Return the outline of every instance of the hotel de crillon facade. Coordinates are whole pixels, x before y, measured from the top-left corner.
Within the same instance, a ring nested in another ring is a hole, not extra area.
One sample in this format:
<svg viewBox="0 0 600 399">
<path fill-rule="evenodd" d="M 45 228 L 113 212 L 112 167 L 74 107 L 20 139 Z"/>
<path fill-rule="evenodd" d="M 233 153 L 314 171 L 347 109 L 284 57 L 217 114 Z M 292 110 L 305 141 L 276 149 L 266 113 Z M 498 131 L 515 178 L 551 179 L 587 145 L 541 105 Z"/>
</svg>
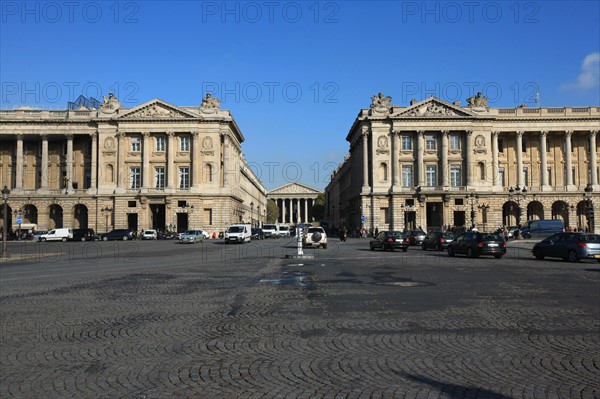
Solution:
<svg viewBox="0 0 600 399">
<path fill-rule="evenodd" d="M 594 212 L 600 208 L 600 196 L 597 135 L 600 128 L 600 107 L 526 108 L 491 108 L 482 94 L 467 99 L 468 105 L 462 107 L 458 101 L 451 103 L 432 97 L 420 102 L 412 100 L 409 106 L 390 105 L 391 97 L 380 95 L 373 96 L 370 108 L 361 110 L 346 138 L 350 145 L 350 152 L 334 173 L 325 191 L 329 224 L 335 228 L 398 229 L 422 227 L 431 230 L 455 226 L 491 231 L 503 226 L 512 226 L 538 219 L 561 219 L 569 227 L 600 232 L 600 223 L 594 223 Z"/>
<path fill-rule="evenodd" d="M 257 224 L 263 222 L 266 216 L 266 189 L 248 166 L 241 148 L 244 137 L 229 111 L 221 109 L 219 100 L 208 95 L 202 101 L 201 106 L 181 107 L 156 99 L 133 108 L 122 107 L 118 99 L 111 94 L 97 107 L 57 111 L 22 109 L 0 111 L 0 187 L 7 186 L 11 191 L 8 203 L 8 228 L 16 231 L 17 220 L 21 220 L 23 229 L 34 225 L 40 230 L 62 227 L 93 228 L 98 232 L 119 228 L 138 230 L 153 228 L 161 230 L 184 231 L 189 228 L 202 228 L 212 233 L 224 230 L 229 223 L 243 222 Z"/>
</svg>

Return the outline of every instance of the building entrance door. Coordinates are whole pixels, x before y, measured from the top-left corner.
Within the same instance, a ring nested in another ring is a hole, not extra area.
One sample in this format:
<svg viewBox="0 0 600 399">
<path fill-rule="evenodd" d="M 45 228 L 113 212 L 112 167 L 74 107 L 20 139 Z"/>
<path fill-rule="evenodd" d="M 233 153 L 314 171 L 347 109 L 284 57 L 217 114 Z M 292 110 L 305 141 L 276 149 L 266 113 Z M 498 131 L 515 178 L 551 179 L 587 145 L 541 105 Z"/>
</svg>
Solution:
<svg viewBox="0 0 600 399">
<path fill-rule="evenodd" d="M 428 202 L 426 206 L 426 211 L 427 231 L 433 231 L 441 229 L 443 224 L 443 206 L 441 202 Z"/>
<path fill-rule="evenodd" d="M 152 222 L 152 228 L 156 230 L 165 231 L 165 204 L 151 204 L 150 207 Z"/>
<path fill-rule="evenodd" d="M 127 216 L 128 229 L 133 232 L 137 232 L 138 228 L 138 214 L 136 213 L 129 213 Z"/>
<path fill-rule="evenodd" d="M 454 226 L 457 227 L 461 227 L 466 226 L 466 222 L 465 211 L 454 211 Z"/>
<path fill-rule="evenodd" d="M 189 228 L 189 226 L 188 213 L 177 213 L 177 233 L 186 232 Z"/>
</svg>

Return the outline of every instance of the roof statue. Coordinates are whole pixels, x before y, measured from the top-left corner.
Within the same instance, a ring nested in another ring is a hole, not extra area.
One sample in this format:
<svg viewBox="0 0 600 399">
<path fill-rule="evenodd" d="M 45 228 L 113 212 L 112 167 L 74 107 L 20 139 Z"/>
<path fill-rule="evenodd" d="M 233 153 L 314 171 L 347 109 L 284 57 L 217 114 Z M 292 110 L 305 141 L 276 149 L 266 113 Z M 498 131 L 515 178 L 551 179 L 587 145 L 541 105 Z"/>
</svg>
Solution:
<svg viewBox="0 0 600 399">
<path fill-rule="evenodd" d="M 384 96 L 380 91 L 377 96 L 371 96 L 372 102 L 370 106 L 372 115 L 388 115 L 391 108 L 391 96 Z"/>
<path fill-rule="evenodd" d="M 220 109 L 220 100 L 214 97 L 212 97 L 210 93 L 207 93 L 205 97 L 202 99 L 202 103 L 200 108 L 201 112 L 206 113 L 213 113 Z"/>
<path fill-rule="evenodd" d="M 483 96 L 481 92 L 478 92 L 475 97 L 471 97 L 467 98 L 467 103 L 468 103 L 470 107 L 488 107 L 488 97 Z"/>
<path fill-rule="evenodd" d="M 121 105 L 119 100 L 114 96 L 114 93 L 110 92 L 108 98 L 104 96 L 103 97 L 103 103 L 100 104 L 100 109 L 101 113 L 109 114 L 114 113 L 119 109 Z"/>
</svg>

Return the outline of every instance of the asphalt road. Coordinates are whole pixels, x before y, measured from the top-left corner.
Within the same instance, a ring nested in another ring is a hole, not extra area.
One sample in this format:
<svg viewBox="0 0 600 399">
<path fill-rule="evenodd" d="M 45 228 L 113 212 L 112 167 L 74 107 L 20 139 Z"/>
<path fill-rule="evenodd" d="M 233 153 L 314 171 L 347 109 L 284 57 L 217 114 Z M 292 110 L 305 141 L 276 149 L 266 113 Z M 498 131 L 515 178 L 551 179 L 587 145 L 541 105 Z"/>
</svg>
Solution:
<svg viewBox="0 0 600 399">
<path fill-rule="evenodd" d="M 305 249 L 316 256 L 311 260 L 283 259 L 296 251 L 293 239 L 259 241 L 241 245 L 225 245 L 219 240 L 184 246 L 171 241 L 68 243 L 10 243 L 11 253 L 21 260 L 0 263 L 0 398 L 185 398 L 393 398 L 599 398 L 600 390 L 600 264 L 588 260 L 574 265 L 558 260 L 535 261 L 531 255 L 529 242 L 512 243 L 504 259 L 449 257 L 443 252 L 423 251 L 413 246 L 407 253 L 368 251 L 368 239 L 351 239 L 343 244 L 332 238 L 328 249 Z"/>
</svg>

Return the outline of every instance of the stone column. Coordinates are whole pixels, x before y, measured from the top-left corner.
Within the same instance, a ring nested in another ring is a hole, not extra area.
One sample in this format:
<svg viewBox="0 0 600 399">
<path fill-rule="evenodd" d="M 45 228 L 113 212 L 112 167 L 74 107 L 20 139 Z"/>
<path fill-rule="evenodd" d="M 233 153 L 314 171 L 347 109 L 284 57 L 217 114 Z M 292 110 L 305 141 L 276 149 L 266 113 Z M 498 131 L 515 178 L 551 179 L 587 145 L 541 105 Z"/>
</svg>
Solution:
<svg viewBox="0 0 600 399">
<path fill-rule="evenodd" d="M 125 159 L 127 152 L 126 148 L 127 144 L 126 136 L 123 132 L 119 132 L 115 136 L 118 142 L 118 146 L 117 177 L 117 191 L 123 192 L 125 185 L 127 177 L 127 172 L 125 169 Z"/>
<path fill-rule="evenodd" d="M 573 131 L 565 131 L 565 163 L 566 173 L 565 171 L 566 177 L 566 186 L 571 189 L 573 185 L 572 172 L 572 151 L 571 138 Z"/>
<path fill-rule="evenodd" d="M 73 135 L 68 133 L 67 138 L 67 143 L 66 166 L 66 173 L 67 183 L 66 188 L 69 193 L 73 191 L 72 181 L 73 177 Z"/>
<path fill-rule="evenodd" d="M 466 146 L 465 154 L 466 176 L 466 185 L 468 186 L 472 185 L 473 179 L 473 173 L 472 156 L 473 152 L 472 143 L 472 136 L 473 130 L 467 130 L 465 136 L 466 143 L 465 148 Z"/>
<path fill-rule="evenodd" d="M 550 188 L 548 182 L 547 159 L 547 154 L 546 150 L 547 142 L 547 135 L 548 131 L 540 131 L 540 145 L 539 152 L 540 150 L 541 173 L 541 180 L 542 190 L 546 189 L 546 190 Z"/>
<path fill-rule="evenodd" d="M 42 143 L 41 166 L 41 189 L 45 191 L 48 190 L 49 186 L 48 165 L 49 161 L 48 142 L 48 135 L 44 133 L 42 136 Z"/>
<path fill-rule="evenodd" d="M 94 190 L 98 187 L 97 180 L 97 133 L 90 133 L 91 147 L 91 159 L 90 164 L 91 172 L 90 190 Z"/>
<path fill-rule="evenodd" d="M 591 179 L 590 183 L 594 186 L 598 185 L 597 161 L 596 144 L 596 138 L 598 131 L 596 130 L 592 130 L 589 137 L 590 143 L 590 161 L 591 175 Z M 600 216 L 599 219 L 600 221 Z"/>
<path fill-rule="evenodd" d="M 423 161 L 424 157 L 424 131 L 417 131 L 416 150 L 416 157 L 417 185 L 424 187 L 424 165 Z"/>
<path fill-rule="evenodd" d="M 177 173 L 175 159 L 175 133 L 172 131 L 167 131 L 167 146 L 168 150 L 167 157 L 167 165 L 168 181 L 167 186 L 170 191 L 174 191 L 177 187 Z M 193 154 L 195 155 L 195 139 L 193 151 L 194 150 Z M 192 177 L 196 174 L 192 173 Z"/>
<path fill-rule="evenodd" d="M 15 186 L 14 186 L 16 190 L 23 190 L 23 167 L 24 163 L 23 144 L 23 135 L 19 134 L 17 135 L 16 152 L 16 177 Z"/>
<path fill-rule="evenodd" d="M 400 131 L 391 130 L 392 140 L 392 155 L 391 159 L 392 165 L 391 169 L 392 179 L 392 191 L 399 191 L 400 186 L 399 171 L 399 163 L 398 159 L 400 146 L 399 141 Z"/>
<path fill-rule="evenodd" d="M 200 154 L 200 133 L 201 132 L 197 131 L 192 132 L 193 147 L 192 168 L 191 172 L 192 176 L 191 183 L 192 181 L 192 189 L 195 191 L 199 191 L 201 186 L 202 176 L 202 160 Z"/>
<path fill-rule="evenodd" d="M 305 207 L 304 218 L 304 222 L 307 223 L 309 222 L 308 215 L 308 213 L 309 199 L 307 198 L 304 199 Z"/>
<path fill-rule="evenodd" d="M 285 224 L 286 222 L 286 199 L 284 198 L 282 198 L 282 224 Z"/>
<path fill-rule="evenodd" d="M 154 187 L 151 184 L 150 179 L 152 172 L 150 169 L 150 132 L 143 132 L 142 135 L 143 144 L 142 153 L 142 189 L 147 190 Z"/>
<path fill-rule="evenodd" d="M 442 183 L 443 187 L 450 187 L 449 178 L 448 152 L 448 139 L 449 131 L 445 130 L 440 132 L 441 142 L 441 168 L 440 168 L 442 175 Z"/>
<path fill-rule="evenodd" d="M 522 141 L 523 131 L 516 131 L 516 150 L 517 176 L 516 174 L 517 180 L 517 186 L 521 188 L 525 187 L 524 186 L 523 181 L 523 171 L 522 148 Z"/>
<path fill-rule="evenodd" d="M 369 180 L 369 175 L 368 152 L 368 140 L 369 136 L 367 127 L 363 127 L 362 136 L 362 141 L 363 163 L 363 183 L 362 190 L 364 194 L 370 191 Z"/>
<path fill-rule="evenodd" d="M 491 133 L 492 135 L 492 179 L 493 179 L 492 183 L 494 188 L 500 187 L 499 170 L 499 160 L 498 156 L 499 144 L 498 140 L 499 138 L 499 132 L 495 131 Z"/>
</svg>

